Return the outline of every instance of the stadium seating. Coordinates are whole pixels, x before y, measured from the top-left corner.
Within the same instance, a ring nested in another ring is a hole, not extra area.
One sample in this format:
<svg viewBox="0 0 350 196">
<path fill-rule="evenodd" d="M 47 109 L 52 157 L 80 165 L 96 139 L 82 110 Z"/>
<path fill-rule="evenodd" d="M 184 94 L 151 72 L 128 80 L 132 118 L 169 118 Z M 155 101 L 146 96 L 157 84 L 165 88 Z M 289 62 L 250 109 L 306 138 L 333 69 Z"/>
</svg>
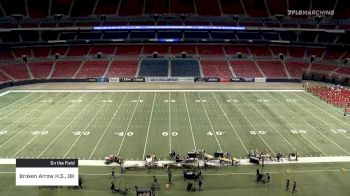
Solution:
<svg viewBox="0 0 350 196">
<path fill-rule="evenodd" d="M 84 45 L 82 46 L 71 46 L 68 51 L 67 56 L 83 56 L 87 55 L 90 49 L 90 46 L 86 46 Z"/>
<path fill-rule="evenodd" d="M 136 75 L 136 71 L 138 66 L 138 62 L 137 60 L 131 61 L 133 60 L 128 60 L 126 61 L 112 61 L 112 62 L 107 74 L 107 77 L 133 77 Z"/>
<path fill-rule="evenodd" d="M 237 77 L 262 77 L 262 75 L 253 61 L 232 61 L 230 62 L 234 72 L 235 73 Z"/>
<path fill-rule="evenodd" d="M 171 76 L 176 77 L 199 77 L 200 75 L 199 67 L 198 62 L 197 60 L 193 60 L 185 59 L 187 60 L 179 59 L 174 59 L 176 60 L 171 60 Z"/>
<path fill-rule="evenodd" d="M 301 78 L 304 71 L 308 68 L 309 64 L 305 62 L 294 62 L 290 61 L 292 62 L 286 62 L 286 64 L 288 71 L 290 74 L 292 78 Z"/>
<path fill-rule="evenodd" d="M 140 70 L 138 75 L 141 76 L 152 76 L 167 77 L 168 75 L 168 60 L 162 59 L 144 59 L 141 61 L 141 65 Z"/>
<path fill-rule="evenodd" d="M 143 54 L 149 55 L 154 53 L 152 52 L 157 52 L 157 53 L 162 55 L 170 53 L 169 52 L 169 47 L 165 45 L 145 45 L 143 50 Z"/>
<path fill-rule="evenodd" d="M 141 52 L 141 46 L 136 45 L 132 46 L 121 45 L 117 47 L 117 50 L 115 54 L 118 55 L 131 55 L 135 56 L 140 54 Z"/>
<path fill-rule="evenodd" d="M 196 51 L 196 47 L 192 45 L 173 45 L 175 46 L 171 46 L 170 49 L 171 53 L 175 55 L 179 55 L 183 52 L 187 52 L 185 53 L 191 55 L 198 53 Z"/>
<path fill-rule="evenodd" d="M 350 67 L 342 67 L 338 69 L 337 68 L 336 72 L 342 74 L 349 75 L 350 77 Z"/>
<path fill-rule="evenodd" d="M 334 71 L 337 67 L 332 65 L 324 64 L 314 63 L 316 64 L 312 64 L 311 70 L 327 71 Z"/>
<path fill-rule="evenodd" d="M 0 51 L 0 60 L 6 60 L 13 59 L 13 57 L 11 53 L 11 51 L 3 50 L 5 51 Z"/>
<path fill-rule="evenodd" d="M 286 78 L 287 76 L 286 72 L 284 70 L 282 63 L 279 61 L 257 61 L 257 62 L 261 69 L 267 77 L 276 78 Z"/>
<path fill-rule="evenodd" d="M 12 64 L 10 65 L 4 65 L 0 66 L 0 69 L 8 74 L 8 75 L 17 80 L 29 80 L 30 78 L 28 71 L 25 64 Z"/>
<path fill-rule="evenodd" d="M 99 52 L 102 52 L 102 54 L 110 55 L 114 54 L 114 53 L 116 46 L 108 45 L 94 45 L 91 50 L 89 54 L 91 55 L 95 55 Z"/>
<path fill-rule="evenodd" d="M 269 47 L 263 46 L 250 46 L 249 49 L 251 51 L 252 55 L 257 56 L 272 56 L 271 51 L 270 53 Z"/>
<path fill-rule="evenodd" d="M 12 80 L 5 75 L 1 72 L 0 73 L 0 84 L 12 81 Z"/>
<path fill-rule="evenodd" d="M 76 78 L 101 78 L 105 72 L 109 61 L 85 61 L 75 77 Z"/>
<path fill-rule="evenodd" d="M 220 46 L 209 45 L 207 46 L 197 46 L 198 50 L 198 53 L 201 55 L 224 55 L 224 52 L 222 47 Z"/>
<path fill-rule="evenodd" d="M 50 52 L 50 48 L 46 47 L 35 47 L 37 48 L 32 48 L 33 53 L 34 57 L 42 58 L 47 57 L 48 57 Z"/>
<path fill-rule="evenodd" d="M 34 63 L 30 63 L 28 64 L 32 74 L 35 79 L 46 79 L 51 71 L 52 67 L 52 62 L 36 62 Z"/>
<path fill-rule="evenodd" d="M 72 78 L 76 72 L 77 72 L 82 62 L 80 61 L 58 61 L 55 66 L 55 69 L 51 77 L 52 78 L 64 78 L 69 79 L 67 78 Z"/>
<path fill-rule="evenodd" d="M 225 51 L 226 54 L 231 55 L 237 55 L 237 52 L 241 52 L 244 56 L 249 56 L 250 54 L 246 46 L 236 45 L 232 46 L 226 46 L 224 47 Z"/>
<path fill-rule="evenodd" d="M 232 78 L 232 75 L 230 70 L 229 69 L 227 61 L 208 60 L 201 60 L 201 66 L 205 77 L 217 77 L 221 79 L 222 80 L 226 80 Z"/>
</svg>

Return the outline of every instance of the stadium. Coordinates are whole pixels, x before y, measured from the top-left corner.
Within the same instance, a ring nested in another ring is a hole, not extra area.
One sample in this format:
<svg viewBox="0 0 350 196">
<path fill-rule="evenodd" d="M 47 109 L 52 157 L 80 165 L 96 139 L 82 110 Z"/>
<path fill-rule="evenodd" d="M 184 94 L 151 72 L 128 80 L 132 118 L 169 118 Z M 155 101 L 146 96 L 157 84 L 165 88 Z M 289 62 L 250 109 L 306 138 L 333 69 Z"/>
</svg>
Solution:
<svg viewBox="0 0 350 196">
<path fill-rule="evenodd" d="M 7 196 L 31 195 L 35 196 L 64 195 L 73 196 L 112 195 L 261 195 L 350 195 L 350 165 L 350 51 L 350 2 L 345 0 L 95 0 L 0 0 L 0 195 Z M 77 171 L 74 176 L 70 171 Z"/>
</svg>

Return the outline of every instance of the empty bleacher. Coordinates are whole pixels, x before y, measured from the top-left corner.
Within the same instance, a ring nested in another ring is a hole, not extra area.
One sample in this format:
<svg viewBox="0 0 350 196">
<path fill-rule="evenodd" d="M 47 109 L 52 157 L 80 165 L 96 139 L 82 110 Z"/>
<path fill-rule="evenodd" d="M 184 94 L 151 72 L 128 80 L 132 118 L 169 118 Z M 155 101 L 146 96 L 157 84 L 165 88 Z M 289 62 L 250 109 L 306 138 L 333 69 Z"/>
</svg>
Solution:
<svg viewBox="0 0 350 196">
<path fill-rule="evenodd" d="M 36 62 L 34 63 L 30 63 L 28 64 L 30 68 L 32 74 L 35 79 L 46 79 L 49 75 L 51 71 L 53 62 Z"/>
<path fill-rule="evenodd" d="M 242 61 L 232 61 L 230 62 L 234 72 L 235 73 L 237 77 L 262 77 L 262 75 L 253 61 L 249 61 L 246 60 Z"/>
<path fill-rule="evenodd" d="M 123 60 L 119 60 L 117 61 L 112 61 L 112 62 L 107 74 L 107 77 L 133 77 L 136 75 L 136 71 L 138 66 L 138 60 L 129 60 L 121 61 Z"/>
<path fill-rule="evenodd" d="M 81 68 L 75 77 L 76 78 L 98 78 L 102 77 L 105 72 L 106 69 L 109 62 L 110 61 L 85 61 L 82 66 Z"/>
<path fill-rule="evenodd" d="M 228 64 L 226 60 L 220 60 L 222 61 L 216 60 L 201 60 L 201 66 L 205 77 L 217 77 L 222 79 L 223 80 L 230 78 L 232 78 L 232 75 L 230 70 L 229 69 Z"/>
<path fill-rule="evenodd" d="M 144 59 L 141 61 L 140 70 L 138 76 L 150 76 L 167 77 L 168 75 L 168 60 L 164 59 Z"/>
<path fill-rule="evenodd" d="M 51 77 L 52 78 L 56 78 L 56 79 L 60 78 L 64 78 L 69 79 L 67 78 L 72 78 L 74 75 L 78 70 L 82 62 L 80 61 L 58 61 L 56 64 L 55 69 Z"/>
<path fill-rule="evenodd" d="M 17 80 L 29 80 L 30 78 L 28 72 L 28 71 L 25 64 L 12 64 L 10 65 L 4 65 L 0 66 L 0 70 L 1 70 L 7 73 L 8 75 Z"/>
<path fill-rule="evenodd" d="M 198 77 L 200 76 L 200 72 L 198 62 L 197 60 L 183 59 L 173 59 L 175 60 L 171 60 L 171 76 L 178 77 Z"/>
<path fill-rule="evenodd" d="M 284 70 L 282 63 L 279 61 L 258 61 L 257 63 L 266 76 L 266 77 L 277 78 L 287 78 L 287 75 L 285 71 Z"/>
</svg>

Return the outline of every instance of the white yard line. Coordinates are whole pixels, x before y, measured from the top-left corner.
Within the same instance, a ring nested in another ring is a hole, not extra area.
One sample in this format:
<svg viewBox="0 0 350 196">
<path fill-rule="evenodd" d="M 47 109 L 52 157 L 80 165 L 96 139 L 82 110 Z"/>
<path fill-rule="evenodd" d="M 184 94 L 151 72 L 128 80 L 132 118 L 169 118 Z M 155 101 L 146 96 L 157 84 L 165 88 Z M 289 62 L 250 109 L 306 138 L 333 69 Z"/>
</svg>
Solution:
<svg viewBox="0 0 350 196">
<path fill-rule="evenodd" d="M 65 154 L 63 158 L 65 158 L 76 144 L 85 131 L 89 128 L 91 124 L 95 119 L 97 116 L 107 103 L 106 101 L 99 109 L 95 114 L 88 124 L 85 127 L 81 132 L 81 133 L 74 142 L 69 149 Z M 111 96 L 112 97 L 113 94 L 111 94 L 108 98 L 109 100 Z"/>
<path fill-rule="evenodd" d="M 31 104 L 38 99 L 44 95 L 48 95 L 47 94 L 46 92 L 45 94 L 41 95 L 33 100 L 25 104 L 21 107 L 4 116 L 0 118 L 0 121 L 4 119 L 5 118 L 6 118 L 22 109 L 27 106 Z"/>
<path fill-rule="evenodd" d="M 75 116 L 62 130 L 50 143 L 37 157 L 38 158 L 42 156 L 42 154 L 44 154 L 49 148 L 60 136 L 62 134 L 66 131 L 69 127 L 80 115 L 96 98 L 98 95 L 97 93 L 93 99 L 91 99 L 91 101 L 87 104 L 85 105 L 83 109 L 82 108 L 76 116 L 75 114 Z"/>
<path fill-rule="evenodd" d="M 346 122 L 341 120 L 330 114 L 326 111 L 320 107 L 308 100 L 303 98 L 303 97 L 296 94 L 297 96 L 306 101 L 310 103 L 315 107 L 327 114 L 327 116 L 332 117 L 334 119 L 335 119 L 340 122 L 348 126 L 350 125 L 350 124 Z M 338 132 L 342 135 L 348 139 L 350 139 L 350 137 L 341 132 Z M 320 118 L 319 119 L 331 128 L 332 128 L 332 127 L 328 125 L 328 123 Z M 320 101 L 319 99 L 318 101 Z M 328 103 L 327 105 L 329 105 Z"/>
<path fill-rule="evenodd" d="M 107 90 L 108 89 L 94 90 L 89 89 L 85 90 L 37 90 L 33 89 L 35 90 L 9 90 L 9 92 L 82 92 L 80 93 L 89 92 L 305 92 L 305 90 L 295 89 L 288 90 L 260 89 L 255 89 L 257 90 L 251 89 L 167 89 L 163 89 L 159 90 L 153 89 L 142 89 L 144 90 L 137 89 L 131 90 L 121 89 L 117 89 L 111 90 L 113 89 Z"/>
<path fill-rule="evenodd" d="M 27 127 L 31 126 L 37 121 L 41 119 L 44 115 L 50 111 L 51 110 L 47 111 L 36 119 L 26 126 L 20 131 L 15 134 L 15 135 L 6 140 L 6 142 L 4 142 L 4 143 L 0 145 L 0 149 L 2 147 L 11 141 L 20 134 L 24 131 L 25 131 Z M 46 104 L 43 103 L 41 104 L 34 109 L 33 108 L 32 112 L 29 112 L 25 115 L 22 117 L 29 115 L 33 112 L 36 112 L 36 109 L 43 106 L 44 105 Z M 39 97 L 38 98 L 40 98 L 40 97 L 46 95 L 44 94 Z"/>
<path fill-rule="evenodd" d="M 190 129 L 191 133 L 194 146 L 194 149 L 197 150 L 197 149 L 194 136 L 192 124 L 189 113 L 189 111 L 186 97 L 186 93 L 184 92 L 185 105 L 186 105 L 187 116 L 189 121 Z"/>
<path fill-rule="evenodd" d="M 220 149 L 220 151 L 223 151 L 219 141 L 218 139 L 215 131 L 212 124 L 206 109 L 202 101 L 202 99 L 199 92 L 197 92 L 198 95 L 200 99 L 201 104 L 204 110 L 209 123 L 214 136 L 217 143 Z"/>
<path fill-rule="evenodd" d="M 259 132 L 253 125 L 246 116 L 239 108 L 240 107 L 236 106 L 233 104 L 231 102 L 231 105 L 234 105 L 238 110 L 243 116 L 250 125 L 255 131 L 260 138 L 270 150 L 273 155 L 275 155 L 274 151 L 272 149 L 268 144 L 259 133 Z M 227 94 L 228 98 L 229 96 L 231 100 L 231 97 Z"/>
<path fill-rule="evenodd" d="M 277 132 L 275 133 L 278 133 L 286 142 L 294 151 L 298 151 L 297 150 L 282 134 L 275 128 L 276 127 L 272 125 L 269 120 L 267 120 L 263 114 L 253 105 L 255 104 L 251 104 L 249 100 L 247 99 L 240 93 L 241 97 L 246 100 L 247 100 L 247 101 L 256 112 L 257 110 L 257 112 L 270 126 L 271 127 Z M 255 96 L 260 97 L 258 96 L 253 93 Z"/>
<path fill-rule="evenodd" d="M 1 97 L 10 93 L 11 93 L 11 91 L 7 91 L 2 93 L 1 92 L 0 97 Z"/>
<path fill-rule="evenodd" d="M 121 142 L 118 149 L 117 154 L 118 156 L 119 154 L 124 141 L 127 134 L 132 121 L 134 115 L 137 107 L 140 101 L 141 95 L 142 97 L 142 92 L 141 92 L 138 98 L 138 99 L 137 103 L 136 103 L 131 117 L 128 124 L 126 131 L 125 131 Z"/>
<path fill-rule="evenodd" d="M 332 140 L 317 129 L 313 126 L 310 123 L 310 127 L 311 127 L 317 132 L 325 138 L 336 146 L 343 151 L 349 155 L 350 155 L 350 152 L 349 152 L 340 146 Z M 301 108 L 301 110 L 305 111 L 315 117 L 318 118 L 317 116 L 316 116 L 312 113 L 307 110 L 306 110 L 301 106 L 297 103 L 299 102 L 295 102 L 294 105 L 296 105 Z M 285 96 L 285 95 L 282 94 L 282 96 L 286 97 Z M 303 120 L 306 122 L 304 119 Z"/>
<path fill-rule="evenodd" d="M 298 134 L 300 135 L 305 139 L 311 144 L 320 152 L 325 156 L 327 156 L 327 154 L 322 151 L 319 147 L 312 142 L 303 134 Z M 265 93 L 268 95 L 273 99 L 279 103 L 280 105 L 281 106 L 285 108 L 289 111 L 295 113 L 287 107 L 277 99 L 276 99 L 271 95 L 269 93 Z M 297 130 L 297 129 L 294 125 L 293 127 L 291 122 L 290 124 L 282 115 L 279 116 L 291 127 L 295 130 Z M 296 116 L 301 119 L 297 114 Z M 306 123 L 307 125 L 307 122 Z"/>
<path fill-rule="evenodd" d="M 149 134 L 152 120 L 153 116 L 153 113 L 154 105 L 156 97 L 156 93 L 155 92 L 153 101 L 152 105 L 150 117 L 148 125 L 146 137 L 144 147 L 142 158 L 145 158 L 145 156 L 148 140 Z"/>
<path fill-rule="evenodd" d="M 31 94 L 28 94 L 20 99 L 15 101 L 8 105 L 3 108 L 0 109 L 0 111 L 1 111 L 14 104 L 15 104 L 20 101 L 28 97 L 29 96 L 33 95 L 33 93 L 29 93 Z"/>
<path fill-rule="evenodd" d="M 33 141 L 38 137 L 39 137 L 41 132 L 48 130 L 46 129 L 48 128 L 58 119 L 64 114 L 74 105 L 75 105 L 74 103 L 70 105 L 62 112 L 41 130 L 40 133 L 35 136 L 28 142 L 19 150 L 12 156 L 12 158 L 16 156 L 18 154 L 29 145 L 30 145 L 32 141 Z M 58 106 L 60 102 L 61 103 L 66 99 L 63 99 L 57 103 Z M 80 98 L 83 96 L 84 96 L 83 94 Z M 54 108 L 56 108 L 55 106 Z"/>
<path fill-rule="evenodd" d="M 171 96 L 169 91 L 168 104 L 168 112 L 169 114 L 168 118 L 169 118 L 168 128 L 169 144 L 169 153 L 173 152 L 172 151 L 172 147 L 171 140 L 172 139 L 171 134 Z"/>
<path fill-rule="evenodd" d="M 92 156 L 97 148 L 106 132 L 110 126 L 115 117 L 124 101 L 128 94 L 127 92 L 118 106 L 117 110 L 114 113 L 107 126 L 100 137 L 92 152 L 89 157 L 90 160 Z"/>
<path fill-rule="evenodd" d="M 19 118 L 18 118 L 14 121 L 9 124 L 5 127 L 1 129 L 0 130 L 1 131 L 2 131 L 11 126 L 15 123 L 29 115 L 36 112 L 37 111 L 35 110 L 43 105 L 45 104 L 41 104 L 39 105 L 33 109 L 29 112 L 28 112 L 24 115 Z M 43 96 L 47 94 L 42 94 L 42 95 L 38 97 L 31 102 L 29 103 L 31 103 L 42 97 Z"/>
<path fill-rule="evenodd" d="M 212 91 L 212 94 L 220 108 L 224 115 L 226 119 L 229 123 L 232 129 L 235 133 L 235 134 L 241 143 L 245 150 L 247 154 L 249 153 L 248 149 L 246 147 L 243 142 L 241 138 L 238 134 L 236 130 L 229 119 L 225 111 L 224 110 L 216 97 Z"/>
</svg>

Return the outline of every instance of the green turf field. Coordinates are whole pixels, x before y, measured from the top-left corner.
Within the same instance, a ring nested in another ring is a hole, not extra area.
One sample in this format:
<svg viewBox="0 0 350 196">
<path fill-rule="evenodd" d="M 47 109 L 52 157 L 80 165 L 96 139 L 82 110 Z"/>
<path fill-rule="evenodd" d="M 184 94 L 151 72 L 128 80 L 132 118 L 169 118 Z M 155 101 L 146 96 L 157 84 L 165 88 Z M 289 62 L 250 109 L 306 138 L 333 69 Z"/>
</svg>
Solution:
<svg viewBox="0 0 350 196">
<path fill-rule="evenodd" d="M 182 155 L 193 149 L 205 149 L 210 153 L 219 150 L 230 152 L 234 156 L 244 158 L 250 149 L 256 149 L 273 154 L 280 152 L 287 154 L 298 150 L 301 156 L 341 156 L 350 155 L 350 118 L 344 117 L 342 110 L 329 105 L 303 92 L 237 91 L 194 91 L 133 91 L 97 92 L 72 91 L 62 92 L 55 91 L 39 92 L 34 91 L 20 92 L 11 92 L 0 97 L 0 158 L 73 158 L 99 160 L 110 154 L 119 154 L 127 160 L 141 160 L 146 154 L 155 153 L 160 159 L 166 159 L 170 150 L 174 149 Z"/>
</svg>

